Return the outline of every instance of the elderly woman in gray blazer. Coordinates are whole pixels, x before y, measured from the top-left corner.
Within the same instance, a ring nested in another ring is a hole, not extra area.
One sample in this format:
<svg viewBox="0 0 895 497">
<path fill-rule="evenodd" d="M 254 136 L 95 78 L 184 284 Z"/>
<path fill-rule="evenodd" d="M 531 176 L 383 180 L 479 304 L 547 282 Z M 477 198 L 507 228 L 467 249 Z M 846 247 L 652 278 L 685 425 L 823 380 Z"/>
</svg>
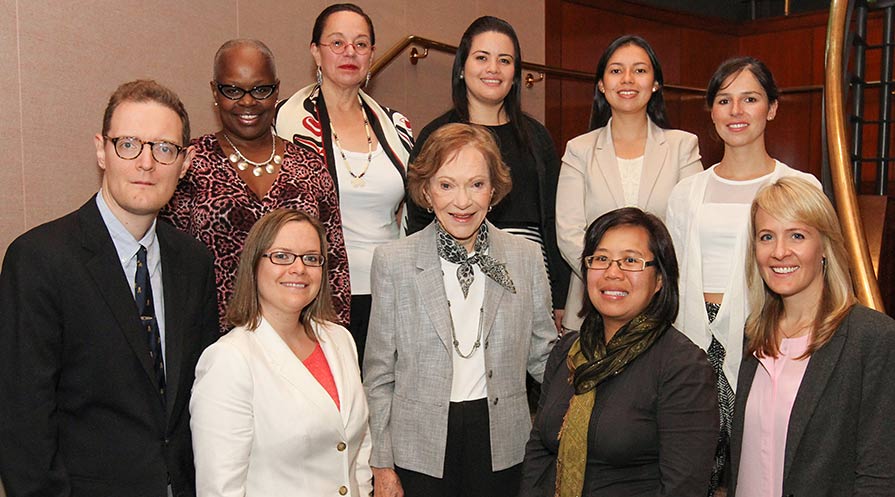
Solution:
<svg viewBox="0 0 895 497">
<path fill-rule="evenodd" d="M 748 352 L 740 367 L 731 438 L 731 497 L 763 496 L 892 496 L 895 491 L 895 424 L 891 419 L 895 404 L 895 320 L 856 303 L 840 228 L 831 203 L 815 185 L 799 177 L 784 177 L 762 189 L 752 203 L 747 273 L 751 310 L 745 329 L 749 340 Z"/>
<path fill-rule="evenodd" d="M 485 214 L 512 188 L 509 172 L 489 131 L 476 125 L 448 124 L 432 134 L 409 170 L 409 191 L 415 202 L 434 211 L 436 220 L 423 231 L 375 250 L 372 269 L 373 295 L 372 312 L 364 362 L 364 384 L 370 408 L 373 451 L 370 462 L 374 470 L 375 496 L 484 496 L 515 495 L 519 488 L 520 468 L 531 423 L 526 394 L 526 368 L 539 382 L 556 333 L 551 316 L 550 291 L 539 245 L 505 233 L 485 221 Z"/>
</svg>

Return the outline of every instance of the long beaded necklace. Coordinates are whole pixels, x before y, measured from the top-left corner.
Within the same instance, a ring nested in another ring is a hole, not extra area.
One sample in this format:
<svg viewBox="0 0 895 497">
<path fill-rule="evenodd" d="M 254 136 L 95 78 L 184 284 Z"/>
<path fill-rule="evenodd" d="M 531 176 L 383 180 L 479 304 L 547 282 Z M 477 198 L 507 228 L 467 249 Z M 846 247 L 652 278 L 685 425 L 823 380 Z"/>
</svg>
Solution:
<svg viewBox="0 0 895 497">
<path fill-rule="evenodd" d="M 372 139 L 369 124 L 365 113 L 362 108 L 364 128 L 367 140 L 368 148 L 367 162 L 362 171 L 358 175 L 353 171 L 341 146 L 340 141 L 331 121 L 330 122 L 330 128 L 336 145 L 347 170 L 352 178 L 351 182 L 352 186 L 357 188 L 364 187 L 367 181 L 363 178 L 370 166 L 372 157 Z"/>
<path fill-rule="evenodd" d="M 225 131 L 221 133 L 229 145 L 235 151 L 227 157 L 231 163 L 235 165 L 241 171 L 245 171 L 249 165 L 253 166 L 252 174 L 258 178 L 264 171 L 272 175 L 275 171 L 275 166 L 281 164 L 283 158 L 278 154 L 276 154 L 276 136 L 271 129 L 272 145 L 272 151 L 270 156 L 266 161 L 260 162 L 255 162 L 250 160 L 243 155 L 231 140 Z"/>
</svg>

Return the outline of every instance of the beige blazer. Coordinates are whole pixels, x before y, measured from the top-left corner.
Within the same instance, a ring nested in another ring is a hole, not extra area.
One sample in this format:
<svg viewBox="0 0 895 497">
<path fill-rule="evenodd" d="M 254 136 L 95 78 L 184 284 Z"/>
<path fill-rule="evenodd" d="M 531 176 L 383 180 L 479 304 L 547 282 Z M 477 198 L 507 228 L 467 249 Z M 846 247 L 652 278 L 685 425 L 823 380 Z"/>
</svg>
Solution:
<svg viewBox="0 0 895 497">
<path fill-rule="evenodd" d="M 590 223 L 605 213 L 626 206 L 621 178 L 611 135 L 610 121 L 607 125 L 570 140 L 563 156 L 556 196 L 556 221 L 558 246 L 563 257 L 572 267 L 573 272 L 570 282 L 563 324 L 568 329 L 579 330 L 582 320 L 578 316 L 586 297 L 580 266 L 585 232 Z M 637 207 L 664 219 L 668 198 L 673 187 L 682 179 L 702 171 L 697 136 L 680 130 L 664 130 L 649 121 Z"/>
<path fill-rule="evenodd" d="M 355 345 L 350 333 L 343 327 L 330 323 L 315 330 L 336 384 L 341 408 L 337 409 L 335 402 L 268 323 L 264 320 L 254 332 L 238 326 L 205 351 L 198 362 L 190 407 L 198 497 L 241 497 L 349 495 L 367 497 L 373 489 L 369 464 L 370 444 L 367 406 L 360 378 Z"/>
</svg>

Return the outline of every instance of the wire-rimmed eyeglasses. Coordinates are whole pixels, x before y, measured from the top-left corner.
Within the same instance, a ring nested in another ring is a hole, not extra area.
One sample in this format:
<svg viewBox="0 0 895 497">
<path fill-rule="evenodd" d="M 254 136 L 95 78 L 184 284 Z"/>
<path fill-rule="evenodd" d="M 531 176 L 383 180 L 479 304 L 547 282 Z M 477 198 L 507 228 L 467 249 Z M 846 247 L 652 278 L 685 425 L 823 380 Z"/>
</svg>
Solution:
<svg viewBox="0 0 895 497">
<path fill-rule="evenodd" d="M 359 55 L 365 55 L 371 52 L 373 45 L 367 40 L 362 40 L 351 43 L 341 39 L 335 39 L 328 43 L 318 43 L 318 45 L 328 47 L 334 54 L 338 55 L 344 53 L 348 46 L 353 46 L 355 52 Z"/>
</svg>

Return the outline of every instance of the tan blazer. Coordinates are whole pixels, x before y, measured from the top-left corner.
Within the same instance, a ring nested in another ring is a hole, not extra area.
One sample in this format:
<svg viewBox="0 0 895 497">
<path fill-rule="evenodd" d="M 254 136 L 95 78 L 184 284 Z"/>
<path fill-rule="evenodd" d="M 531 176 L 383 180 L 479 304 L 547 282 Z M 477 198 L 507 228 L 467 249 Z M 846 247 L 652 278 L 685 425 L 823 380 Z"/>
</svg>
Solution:
<svg viewBox="0 0 895 497">
<path fill-rule="evenodd" d="M 586 296 L 580 270 L 580 259 L 584 244 L 584 235 L 589 224 L 605 213 L 626 206 L 621 179 L 610 130 L 611 119 L 607 125 L 570 140 L 562 160 L 556 199 L 556 221 L 558 245 L 564 259 L 571 265 L 573 272 L 570 282 L 563 326 L 578 331 L 582 320 L 578 316 Z M 696 135 L 679 130 L 664 130 L 649 121 L 637 207 L 664 219 L 668 197 L 672 189 L 680 180 L 703 170 Z"/>
<path fill-rule="evenodd" d="M 335 382 L 340 403 L 340 409 L 327 392 L 268 323 L 264 319 L 254 332 L 238 326 L 205 351 L 199 360 L 190 406 L 198 497 L 253 497 L 278 496 L 313 497 L 328 495 L 368 496 L 373 489 L 369 464 L 370 442 L 367 406 L 360 378 L 355 345 L 349 331 L 336 324 L 315 325 L 315 331 Z"/>
</svg>

